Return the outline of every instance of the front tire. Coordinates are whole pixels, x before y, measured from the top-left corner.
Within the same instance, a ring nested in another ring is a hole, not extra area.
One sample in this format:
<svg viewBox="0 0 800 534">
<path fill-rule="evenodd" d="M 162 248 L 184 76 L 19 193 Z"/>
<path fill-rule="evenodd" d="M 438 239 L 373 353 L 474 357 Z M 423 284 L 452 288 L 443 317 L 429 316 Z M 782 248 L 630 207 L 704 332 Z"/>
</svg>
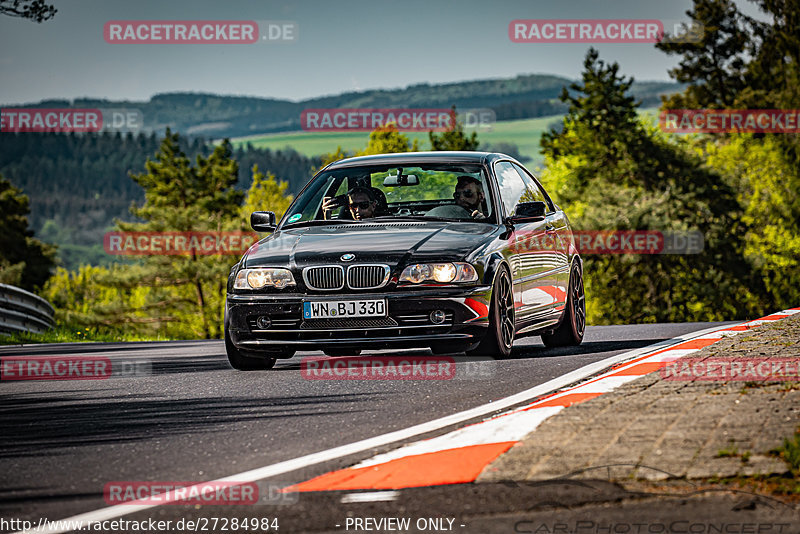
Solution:
<svg viewBox="0 0 800 534">
<path fill-rule="evenodd" d="M 502 267 L 496 276 L 493 288 L 489 319 L 490 325 L 484 338 L 476 348 L 467 353 L 472 356 L 489 356 L 497 359 L 510 358 L 515 332 L 515 314 L 513 290 L 509 273 L 506 268 Z"/>
<path fill-rule="evenodd" d="M 569 291 L 566 309 L 560 325 L 552 334 L 545 334 L 541 336 L 543 344 L 547 347 L 560 347 L 580 345 L 584 336 L 586 317 L 584 288 L 581 268 L 575 263 L 571 271 L 569 285 Z"/>
<path fill-rule="evenodd" d="M 225 333 L 225 347 L 229 363 L 234 369 L 242 371 L 265 370 L 273 368 L 276 362 L 276 358 L 272 357 L 255 357 L 247 355 L 234 346 L 226 328 Z"/>
</svg>

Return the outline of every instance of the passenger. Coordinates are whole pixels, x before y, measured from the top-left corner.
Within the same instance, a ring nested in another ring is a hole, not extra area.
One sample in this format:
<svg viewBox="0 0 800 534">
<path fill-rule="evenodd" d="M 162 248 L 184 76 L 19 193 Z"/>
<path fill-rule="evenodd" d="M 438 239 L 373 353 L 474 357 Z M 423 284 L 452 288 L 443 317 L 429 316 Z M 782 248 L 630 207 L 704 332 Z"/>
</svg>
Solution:
<svg viewBox="0 0 800 534">
<path fill-rule="evenodd" d="M 352 219 L 357 220 L 362 220 L 374 217 L 376 212 L 377 202 L 374 193 L 370 189 L 362 187 L 354 187 L 346 194 L 347 202 L 347 206 Z M 329 219 L 332 211 L 338 207 L 342 206 L 342 200 L 338 197 L 326 197 L 323 201 L 322 207 L 325 219 Z"/>
</svg>

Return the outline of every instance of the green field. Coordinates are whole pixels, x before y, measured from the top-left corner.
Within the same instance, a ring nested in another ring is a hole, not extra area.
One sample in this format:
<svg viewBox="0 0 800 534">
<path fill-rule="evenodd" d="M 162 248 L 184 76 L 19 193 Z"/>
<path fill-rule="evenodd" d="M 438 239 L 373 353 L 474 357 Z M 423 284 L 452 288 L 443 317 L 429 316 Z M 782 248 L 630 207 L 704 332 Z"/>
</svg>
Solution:
<svg viewBox="0 0 800 534">
<path fill-rule="evenodd" d="M 324 133 L 302 132 L 250 136 L 231 139 L 232 144 L 237 147 L 250 143 L 257 148 L 282 149 L 289 147 L 306 156 L 316 156 L 336 151 L 337 147 L 341 146 L 343 150 L 352 152 L 363 149 L 368 142 L 369 132 L 334 132 Z M 528 166 L 535 168 L 543 163 L 539 143 L 542 133 L 552 125 L 561 119 L 561 115 L 554 115 L 539 118 L 497 122 L 490 131 L 477 129 L 479 142 L 494 144 L 505 142 L 517 145 L 521 154 L 532 159 Z M 405 134 L 411 139 L 419 140 L 421 150 L 429 150 L 428 133 L 412 132 Z M 651 115 L 657 112 L 656 108 L 641 109 L 639 113 Z M 474 129 L 466 129 L 469 134 Z"/>
<path fill-rule="evenodd" d="M 286 133 L 263 135 L 235 138 L 231 140 L 235 147 L 250 143 L 257 148 L 281 149 L 289 147 L 306 156 L 316 156 L 335 151 L 339 145 L 346 151 L 362 150 L 366 146 L 370 132 L 335 132 L 325 133 L 303 132 Z M 490 131 L 477 129 L 479 141 L 489 143 L 509 142 L 517 145 L 522 155 L 539 160 L 539 139 L 543 131 L 552 123 L 558 120 L 560 116 L 497 122 Z M 405 134 L 411 139 L 417 139 L 422 150 L 430 150 L 428 134 L 424 132 L 411 132 Z M 466 129 L 469 134 L 474 129 Z"/>
</svg>

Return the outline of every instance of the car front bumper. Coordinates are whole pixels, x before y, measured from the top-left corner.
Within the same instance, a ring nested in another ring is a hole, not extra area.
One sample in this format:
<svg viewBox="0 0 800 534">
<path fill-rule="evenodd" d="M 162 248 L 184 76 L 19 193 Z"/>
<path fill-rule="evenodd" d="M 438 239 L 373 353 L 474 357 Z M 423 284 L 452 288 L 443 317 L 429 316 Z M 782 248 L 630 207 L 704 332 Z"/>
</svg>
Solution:
<svg viewBox="0 0 800 534">
<path fill-rule="evenodd" d="M 459 345 L 466 348 L 475 345 L 483 338 L 489 325 L 488 312 L 491 299 L 491 286 L 398 290 L 383 293 L 377 292 L 342 293 L 319 295 L 285 294 L 228 294 L 226 302 L 226 329 L 235 347 L 251 352 L 284 352 L 288 350 L 365 349 L 379 349 L 425 347 L 441 344 Z M 303 301 L 359 300 L 360 299 L 386 299 L 387 316 L 382 318 L 303 319 Z M 445 312 L 445 322 L 436 325 L 430 318 L 430 313 L 439 309 Z M 259 317 L 269 317 L 269 328 L 260 328 L 255 321 Z"/>
</svg>

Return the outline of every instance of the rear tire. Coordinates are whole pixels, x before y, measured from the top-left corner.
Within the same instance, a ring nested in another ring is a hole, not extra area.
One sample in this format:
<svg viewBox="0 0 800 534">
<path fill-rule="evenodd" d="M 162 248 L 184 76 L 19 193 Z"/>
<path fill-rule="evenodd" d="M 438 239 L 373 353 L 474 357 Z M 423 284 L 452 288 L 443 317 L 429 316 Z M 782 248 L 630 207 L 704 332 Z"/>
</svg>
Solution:
<svg viewBox="0 0 800 534">
<path fill-rule="evenodd" d="M 234 346 L 226 328 L 225 335 L 225 347 L 229 363 L 234 369 L 242 371 L 265 370 L 273 368 L 276 362 L 276 357 L 262 357 L 246 355 L 240 350 Z"/>
<path fill-rule="evenodd" d="M 545 334 L 541 336 L 542 342 L 548 347 L 580 346 L 584 336 L 586 315 L 585 306 L 585 298 L 582 271 L 578 265 L 574 264 L 571 270 L 566 308 L 560 326 L 551 334 Z"/>
<path fill-rule="evenodd" d="M 476 348 L 466 353 L 471 356 L 488 356 L 498 359 L 510 358 L 515 332 L 515 314 L 513 290 L 509 273 L 505 267 L 501 267 L 494 280 L 489 318 L 490 325 L 484 338 Z"/>
</svg>

